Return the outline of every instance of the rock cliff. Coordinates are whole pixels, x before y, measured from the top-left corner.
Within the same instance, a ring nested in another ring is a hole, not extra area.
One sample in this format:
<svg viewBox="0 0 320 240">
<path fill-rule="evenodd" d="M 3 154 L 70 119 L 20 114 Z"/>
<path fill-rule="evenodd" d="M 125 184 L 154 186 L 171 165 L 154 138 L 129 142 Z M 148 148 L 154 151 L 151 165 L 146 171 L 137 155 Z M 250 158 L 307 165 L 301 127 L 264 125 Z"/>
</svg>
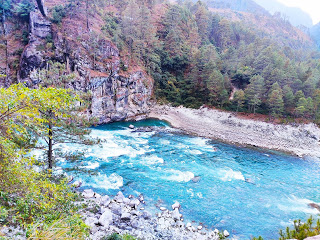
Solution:
<svg viewBox="0 0 320 240">
<path fill-rule="evenodd" d="M 87 29 L 87 24 L 81 12 L 75 15 L 71 18 L 64 19 L 63 24 L 59 25 L 52 24 L 45 15 L 45 6 L 38 6 L 38 8 L 30 14 L 30 23 L 29 44 L 25 47 L 21 57 L 20 66 L 20 70 L 18 74 L 18 80 L 25 83 L 31 87 L 39 83 L 36 72 L 40 69 L 46 67 L 49 61 L 56 61 L 66 64 L 67 71 L 74 73 L 76 78 L 72 83 L 72 88 L 88 92 L 92 92 L 92 101 L 91 106 L 88 112 L 90 116 L 96 118 L 100 124 L 115 121 L 129 120 L 143 117 L 147 113 L 149 108 L 148 104 L 152 95 L 153 89 L 153 81 L 140 67 L 136 67 L 127 69 L 121 69 L 121 58 L 120 53 L 116 46 L 99 32 L 102 26 L 95 25 L 98 20 L 90 25 L 90 29 Z M 41 3 L 44 4 L 44 1 L 36 1 Z M 99 29 L 93 32 L 92 29 Z"/>
</svg>

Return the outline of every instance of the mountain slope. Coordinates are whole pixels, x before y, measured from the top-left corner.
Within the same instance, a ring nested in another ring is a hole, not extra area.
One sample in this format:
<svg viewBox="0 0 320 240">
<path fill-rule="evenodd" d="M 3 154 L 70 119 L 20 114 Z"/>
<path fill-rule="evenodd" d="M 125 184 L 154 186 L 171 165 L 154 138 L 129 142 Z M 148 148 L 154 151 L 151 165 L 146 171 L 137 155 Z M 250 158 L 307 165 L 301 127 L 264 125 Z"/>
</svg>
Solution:
<svg viewBox="0 0 320 240">
<path fill-rule="evenodd" d="M 320 21 L 319 23 L 313 26 L 310 30 L 310 34 L 317 44 L 320 49 Z"/>
<path fill-rule="evenodd" d="M 256 3 L 260 5 L 267 10 L 272 14 L 279 12 L 286 16 L 292 25 L 297 26 L 303 25 L 304 26 L 309 28 L 313 26 L 312 17 L 311 19 L 310 15 L 299 8 L 295 7 L 289 7 L 281 3 L 276 0 L 254 0 Z"/>
<path fill-rule="evenodd" d="M 225 9 L 229 9 L 237 11 L 255 13 L 253 14 L 265 15 L 269 15 L 269 14 L 264 8 L 257 4 L 252 0 L 208 0 L 206 1 L 205 1 L 208 6 L 212 8 Z"/>
</svg>

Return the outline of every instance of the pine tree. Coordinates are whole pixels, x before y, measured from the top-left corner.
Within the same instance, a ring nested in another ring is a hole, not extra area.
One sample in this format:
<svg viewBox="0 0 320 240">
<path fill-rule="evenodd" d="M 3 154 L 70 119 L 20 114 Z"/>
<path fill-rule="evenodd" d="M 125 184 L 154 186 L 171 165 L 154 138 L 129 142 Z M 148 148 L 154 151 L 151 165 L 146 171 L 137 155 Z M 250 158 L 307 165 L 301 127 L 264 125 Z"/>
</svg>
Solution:
<svg viewBox="0 0 320 240">
<path fill-rule="evenodd" d="M 276 117 L 283 113 L 284 108 L 284 104 L 282 91 L 278 83 L 274 83 L 272 86 L 271 91 L 270 95 L 269 93 L 268 102 L 269 108 L 272 116 Z"/>
<path fill-rule="evenodd" d="M 247 102 L 248 100 L 249 111 L 252 110 L 253 110 L 254 115 L 256 113 L 256 109 L 262 102 L 262 96 L 263 92 L 264 82 L 263 78 L 259 75 L 256 75 L 250 79 L 250 83 L 246 89 L 245 92 Z"/>
<path fill-rule="evenodd" d="M 237 110 L 236 110 L 238 113 L 239 109 L 241 109 L 244 105 L 245 99 L 245 95 L 244 91 L 240 89 L 241 90 L 239 90 L 235 92 L 233 101 L 236 102 L 237 106 Z"/>
</svg>

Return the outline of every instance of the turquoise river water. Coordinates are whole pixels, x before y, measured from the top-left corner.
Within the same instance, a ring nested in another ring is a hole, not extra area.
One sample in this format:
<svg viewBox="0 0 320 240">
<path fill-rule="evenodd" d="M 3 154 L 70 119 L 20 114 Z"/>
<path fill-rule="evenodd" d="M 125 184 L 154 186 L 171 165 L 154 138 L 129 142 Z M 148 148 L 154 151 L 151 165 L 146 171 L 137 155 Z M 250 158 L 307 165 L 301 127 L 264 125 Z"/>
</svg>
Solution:
<svg viewBox="0 0 320 240">
<path fill-rule="evenodd" d="M 308 207 L 308 203 L 315 202 L 320 202 L 320 181 L 319 177 L 320 165 L 319 159 L 302 159 L 278 153 L 273 153 L 228 145 L 203 138 L 186 135 L 170 127 L 164 122 L 156 120 L 148 120 L 134 123 L 114 123 L 93 128 L 92 136 L 104 140 L 101 145 L 91 146 L 83 146 L 67 144 L 60 145 L 63 151 L 77 152 L 85 150 L 85 154 L 80 161 L 62 160 L 57 164 L 68 173 L 83 181 L 82 189 L 91 188 L 100 193 L 114 195 L 120 190 L 126 195 L 132 194 L 137 195 L 143 193 L 150 210 L 155 211 L 156 207 L 163 206 L 168 208 L 176 201 L 180 202 L 182 206 L 181 212 L 185 217 L 185 221 L 194 220 L 197 224 L 201 223 L 208 227 L 228 230 L 234 239 L 249 239 L 253 236 L 262 236 L 266 239 L 278 239 L 278 230 L 291 225 L 294 219 L 306 220 L 310 215 L 317 215 L 317 210 Z M 150 132 L 133 132 L 128 128 L 129 124 L 133 124 L 137 127 L 142 126 L 153 126 L 154 130 Z M 195 184 L 191 179 L 195 176 L 200 176 L 201 180 Z"/>
</svg>

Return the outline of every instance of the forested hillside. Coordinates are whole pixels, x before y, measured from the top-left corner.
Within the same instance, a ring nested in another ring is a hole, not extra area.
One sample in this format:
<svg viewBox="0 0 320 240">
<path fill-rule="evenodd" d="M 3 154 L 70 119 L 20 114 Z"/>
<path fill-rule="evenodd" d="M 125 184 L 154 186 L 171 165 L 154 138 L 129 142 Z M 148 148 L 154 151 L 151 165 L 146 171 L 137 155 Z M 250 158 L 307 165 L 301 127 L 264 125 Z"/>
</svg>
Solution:
<svg viewBox="0 0 320 240">
<path fill-rule="evenodd" d="M 303 117 L 313 120 L 320 121 L 320 75 L 319 52 L 315 51 L 315 45 L 309 37 L 291 25 L 279 15 L 271 16 L 252 1 L 241 1 L 240 5 L 233 6 L 233 1 L 225 2 L 222 7 L 218 0 L 207 2 L 216 8 L 209 8 L 204 2 L 179 1 L 179 4 L 156 1 L 132 0 L 110 1 L 99 0 L 91 1 L 78 0 L 60 1 L 48 0 L 45 5 L 49 7 L 47 18 L 51 22 L 54 35 L 47 35 L 37 49 L 42 55 L 41 61 L 26 71 L 23 65 L 19 65 L 18 58 L 24 50 L 20 47 L 10 55 L 7 50 L 2 53 L 7 56 L 4 65 L 10 65 L 11 73 L 18 67 L 20 75 L 18 78 L 27 77 L 32 68 L 42 68 L 48 60 L 64 62 L 71 71 L 77 70 L 82 78 L 84 63 L 73 62 L 78 53 L 74 52 L 75 48 L 83 48 L 90 63 L 89 80 L 94 76 L 101 78 L 101 74 L 113 73 L 115 64 L 119 64 L 121 74 L 127 75 L 136 69 L 141 69 L 153 78 L 155 85 L 154 93 L 157 99 L 171 102 L 175 105 L 182 104 L 189 107 L 198 107 L 204 104 L 235 111 L 258 112 L 274 116 L 295 117 Z M 6 1 L 8 5 L 2 5 L 2 22 L 6 23 L 4 18 L 18 16 L 14 22 L 21 27 L 16 29 L 24 36 L 27 26 L 27 16 L 36 6 L 32 2 L 28 5 L 26 1 L 19 3 L 20 8 L 10 6 L 11 1 Z M 101 55 L 100 47 L 102 39 L 110 39 L 119 51 L 119 61 L 110 56 L 111 66 L 107 71 L 103 70 L 103 62 L 108 62 L 108 57 Z M 255 13 L 232 11 L 227 7 L 241 10 L 252 6 L 258 9 Z M 28 38 L 22 41 L 11 45 L 28 44 Z M 62 53 L 60 50 L 62 41 L 66 42 Z M 72 28 L 72 24 L 77 25 L 77 32 Z M 79 29 L 79 21 L 83 24 Z M 12 77 L 9 83 L 16 79 Z M 20 63 L 24 63 L 25 56 Z"/>
<path fill-rule="evenodd" d="M 133 63 L 141 62 L 153 77 L 156 84 L 156 94 L 159 99 L 165 99 L 177 105 L 182 104 L 192 107 L 198 107 L 203 104 L 229 109 L 270 114 L 274 116 L 302 116 L 312 119 L 319 119 L 319 66 L 319 53 L 312 50 L 312 41 L 301 33 L 301 38 L 295 39 L 296 34 L 292 34 L 290 39 L 286 37 L 276 37 L 254 27 L 250 28 L 245 23 L 232 21 L 211 12 L 205 4 L 199 1 L 194 4 L 188 1 L 181 5 L 149 2 L 142 3 L 133 1 L 118 2 L 112 6 L 118 10 L 109 12 L 106 18 L 105 30 L 122 51 L 130 52 Z M 287 22 L 279 17 L 274 23 L 283 28 L 277 34 L 287 33 L 287 29 L 297 30 Z M 287 46 L 294 41 L 297 43 L 291 47 Z M 260 14 L 255 18 L 262 18 Z"/>
</svg>

